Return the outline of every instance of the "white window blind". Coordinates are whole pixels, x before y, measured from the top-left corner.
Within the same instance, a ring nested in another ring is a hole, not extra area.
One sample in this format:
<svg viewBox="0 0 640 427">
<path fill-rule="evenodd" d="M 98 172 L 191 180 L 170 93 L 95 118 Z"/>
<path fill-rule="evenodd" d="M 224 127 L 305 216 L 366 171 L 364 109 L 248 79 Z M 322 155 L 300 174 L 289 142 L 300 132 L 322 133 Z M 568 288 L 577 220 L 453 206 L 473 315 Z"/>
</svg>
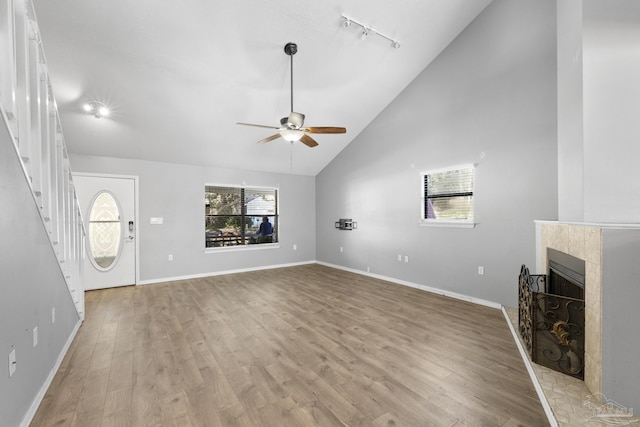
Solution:
<svg viewBox="0 0 640 427">
<path fill-rule="evenodd" d="M 474 212 L 473 204 L 474 178 L 474 168 L 471 164 L 451 168 L 425 172 L 421 173 L 423 184 L 423 195 L 422 222 L 473 222 Z"/>
</svg>

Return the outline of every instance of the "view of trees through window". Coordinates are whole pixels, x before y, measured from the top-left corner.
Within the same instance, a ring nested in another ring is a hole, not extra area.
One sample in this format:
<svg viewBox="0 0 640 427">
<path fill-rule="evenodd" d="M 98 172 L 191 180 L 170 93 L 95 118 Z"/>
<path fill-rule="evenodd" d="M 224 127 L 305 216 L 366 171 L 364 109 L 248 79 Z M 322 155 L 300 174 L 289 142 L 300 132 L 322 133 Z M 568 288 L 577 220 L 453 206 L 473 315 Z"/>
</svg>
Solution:
<svg viewBox="0 0 640 427">
<path fill-rule="evenodd" d="M 424 194 L 423 219 L 430 220 L 462 220 L 466 221 L 473 220 L 473 192 L 474 170 L 473 166 L 466 166 L 439 171 L 423 173 L 424 183 Z"/>
<path fill-rule="evenodd" d="M 210 248 L 234 246 L 277 242 L 278 218 L 278 198 L 277 189 L 268 188 L 229 187 L 206 185 L 205 190 L 205 247 Z"/>
</svg>

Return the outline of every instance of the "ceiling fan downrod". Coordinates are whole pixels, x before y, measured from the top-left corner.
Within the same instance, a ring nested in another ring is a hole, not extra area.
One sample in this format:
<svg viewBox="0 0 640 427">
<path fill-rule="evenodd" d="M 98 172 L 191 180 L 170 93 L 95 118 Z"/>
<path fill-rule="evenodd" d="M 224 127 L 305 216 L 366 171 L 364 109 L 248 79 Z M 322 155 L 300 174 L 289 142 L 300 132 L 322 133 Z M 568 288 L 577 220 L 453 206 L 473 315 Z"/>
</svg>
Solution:
<svg viewBox="0 0 640 427">
<path fill-rule="evenodd" d="M 291 108 L 290 112 L 293 113 L 294 109 L 293 108 L 293 57 L 297 52 L 297 43 L 290 42 L 285 45 L 284 50 L 286 54 L 290 56 L 290 92 L 291 104 Z"/>
</svg>

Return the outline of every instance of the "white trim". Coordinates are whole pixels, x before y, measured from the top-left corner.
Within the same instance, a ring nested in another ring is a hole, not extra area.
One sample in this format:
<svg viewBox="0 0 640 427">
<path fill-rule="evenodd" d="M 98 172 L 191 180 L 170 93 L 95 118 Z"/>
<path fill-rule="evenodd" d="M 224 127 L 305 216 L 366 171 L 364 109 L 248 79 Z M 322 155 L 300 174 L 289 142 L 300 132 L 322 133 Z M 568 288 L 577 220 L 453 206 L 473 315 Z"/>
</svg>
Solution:
<svg viewBox="0 0 640 427">
<path fill-rule="evenodd" d="M 502 307 L 501 310 L 513 337 L 532 382 L 547 417 L 549 422 L 552 427 L 558 427 L 558 424 L 540 383 L 533 369 L 532 365 L 516 331 L 514 328 L 509 316 L 504 307 Z"/>
<path fill-rule="evenodd" d="M 462 228 L 474 228 L 477 223 L 473 222 L 463 221 L 458 221 L 436 220 L 421 220 L 419 223 L 420 226 L 425 227 L 439 227 Z"/>
<path fill-rule="evenodd" d="M 453 292 L 443 290 L 398 279 L 373 273 L 369 273 L 359 270 L 315 260 L 300 262 L 265 266 L 253 267 L 241 269 L 226 270 L 215 272 L 210 272 L 198 274 L 180 276 L 168 277 L 140 281 L 139 284 L 142 285 L 192 279 L 247 272 L 289 267 L 312 264 L 317 264 L 366 276 L 418 289 L 432 293 L 449 297 L 496 309 L 501 309 L 502 305 L 498 303 Z"/>
<path fill-rule="evenodd" d="M 428 292 L 449 297 L 452 298 L 469 302 L 497 309 L 501 309 L 502 305 L 498 303 L 465 295 L 440 289 L 418 284 L 386 276 L 354 269 L 337 265 L 319 261 L 315 262 L 321 265 L 346 271 L 386 281 L 422 290 Z"/>
<path fill-rule="evenodd" d="M 79 319 L 67 340 L 54 366 L 50 372 L 47 378 L 34 399 L 28 411 L 25 415 L 19 427 L 29 427 L 44 397 L 60 367 L 62 362 L 68 351 L 70 346 L 74 339 L 82 323 Z"/>
<path fill-rule="evenodd" d="M 598 227 L 604 229 L 640 229 L 640 223 L 610 223 L 572 222 L 563 221 L 547 220 L 534 220 L 534 224 L 541 224 L 564 225 L 582 226 L 589 227 Z"/>
<path fill-rule="evenodd" d="M 240 269 L 226 270 L 215 272 L 210 272 L 198 274 L 180 276 L 168 277 L 140 281 L 138 285 L 144 285 L 192 279 L 211 277 L 221 275 L 240 273 L 264 270 L 298 266 L 316 263 L 315 259 L 310 261 L 273 265 L 254 267 Z"/>
<path fill-rule="evenodd" d="M 279 186 L 252 185 L 244 183 L 242 184 L 237 184 L 211 183 L 205 182 L 204 185 L 205 187 L 210 186 L 214 187 L 235 188 L 240 188 L 244 189 L 248 188 L 257 189 L 280 190 Z"/>
<path fill-rule="evenodd" d="M 420 172 L 421 177 L 422 176 L 430 174 L 440 173 L 458 170 L 467 169 L 472 169 L 475 171 L 476 164 L 472 163 L 466 163 L 445 167 L 435 168 L 431 169 L 427 169 Z"/>
<path fill-rule="evenodd" d="M 267 249 L 276 249 L 280 248 L 280 243 L 259 243 L 261 244 L 242 245 L 222 247 L 215 247 L 205 248 L 203 252 L 206 254 L 210 254 L 228 252 L 234 252 L 249 251 Z"/>
</svg>

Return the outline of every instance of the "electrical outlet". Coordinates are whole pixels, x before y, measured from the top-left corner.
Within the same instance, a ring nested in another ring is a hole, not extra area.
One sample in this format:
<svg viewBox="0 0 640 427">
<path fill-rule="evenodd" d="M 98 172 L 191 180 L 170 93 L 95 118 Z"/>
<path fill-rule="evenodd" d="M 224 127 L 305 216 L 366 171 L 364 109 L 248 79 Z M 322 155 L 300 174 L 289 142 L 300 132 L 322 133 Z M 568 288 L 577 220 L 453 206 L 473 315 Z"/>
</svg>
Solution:
<svg viewBox="0 0 640 427">
<path fill-rule="evenodd" d="M 343 248 L 341 245 L 340 250 L 341 254 L 343 252 Z"/>
<path fill-rule="evenodd" d="M 484 268 L 483 266 L 479 266 L 478 269 L 478 275 L 484 275 Z"/>
<path fill-rule="evenodd" d="M 367 266 L 366 270 L 369 274 L 370 270 L 370 266 Z"/>
<path fill-rule="evenodd" d="M 171 261 L 173 261 L 173 255 L 171 254 L 168 255 L 168 260 Z"/>
<path fill-rule="evenodd" d="M 34 349 L 37 345 L 38 343 L 38 328 L 37 326 L 33 328 L 33 345 Z"/>
<path fill-rule="evenodd" d="M 405 263 L 408 263 L 409 262 L 409 258 L 408 255 L 405 255 L 404 260 Z"/>
<path fill-rule="evenodd" d="M 51 311 L 51 323 L 54 324 L 56 319 L 56 314 L 55 307 L 53 307 Z"/>
<path fill-rule="evenodd" d="M 297 244 L 293 244 L 293 249 L 294 251 L 297 250 Z"/>
<path fill-rule="evenodd" d="M 400 254 L 398 254 L 398 261 L 402 261 L 402 255 Z"/>
<path fill-rule="evenodd" d="M 13 350 L 9 353 L 8 359 L 9 369 L 9 377 L 12 377 L 16 370 L 17 364 L 16 357 L 16 353 L 15 349 L 11 349 Z"/>
</svg>

